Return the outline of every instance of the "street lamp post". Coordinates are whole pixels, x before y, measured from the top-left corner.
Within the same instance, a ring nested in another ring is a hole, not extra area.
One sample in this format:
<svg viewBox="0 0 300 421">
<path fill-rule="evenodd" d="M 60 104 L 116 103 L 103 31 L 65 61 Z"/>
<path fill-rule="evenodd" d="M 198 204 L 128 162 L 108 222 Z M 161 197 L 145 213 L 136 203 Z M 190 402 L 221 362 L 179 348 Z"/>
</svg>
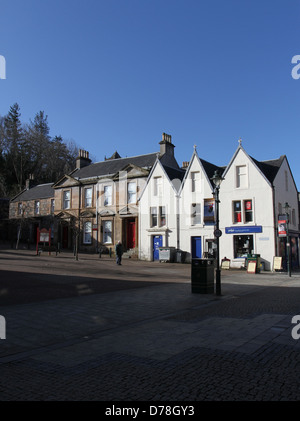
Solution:
<svg viewBox="0 0 300 421">
<path fill-rule="evenodd" d="M 211 179 L 214 185 L 214 189 L 213 194 L 215 201 L 215 211 L 216 215 L 215 224 L 215 229 L 214 233 L 216 240 L 217 249 L 216 258 L 216 295 L 220 296 L 221 294 L 221 275 L 219 257 L 219 239 L 222 234 L 221 230 L 219 228 L 219 193 L 220 185 L 224 178 L 221 175 L 218 170 L 216 170 L 213 177 Z"/>
<path fill-rule="evenodd" d="M 286 202 L 284 207 L 286 215 L 286 233 L 287 257 L 287 268 L 289 276 L 291 276 L 291 271 L 290 252 L 290 247 L 289 228 L 289 209 L 290 207 L 288 203 Z"/>
</svg>

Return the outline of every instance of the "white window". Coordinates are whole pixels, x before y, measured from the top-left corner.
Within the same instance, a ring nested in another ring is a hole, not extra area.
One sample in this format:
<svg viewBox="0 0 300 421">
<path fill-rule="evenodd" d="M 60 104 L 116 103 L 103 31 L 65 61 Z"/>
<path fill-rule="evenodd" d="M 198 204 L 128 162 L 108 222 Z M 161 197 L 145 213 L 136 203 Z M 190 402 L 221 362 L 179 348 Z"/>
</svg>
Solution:
<svg viewBox="0 0 300 421">
<path fill-rule="evenodd" d="M 233 204 L 233 222 L 236 223 L 242 222 L 242 216 L 241 201 L 234 201 Z"/>
<path fill-rule="evenodd" d="M 233 201 L 233 223 L 245 223 L 252 222 L 254 221 L 253 210 L 253 203 L 251 199 L 247 200 L 239 201 Z"/>
<path fill-rule="evenodd" d="M 54 213 L 55 205 L 55 199 L 51 199 L 51 213 Z"/>
<path fill-rule="evenodd" d="M 193 203 L 191 206 L 191 225 L 196 225 L 201 224 L 201 208 L 199 203 Z"/>
<path fill-rule="evenodd" d="M 243 166 L 237 166 L 236 169 L 236 187 L 239 188 L 244 188 L 248 187 L 247 178 L 247 169 L 246 165 L 241 165 Z"/>
<path fill-rule="evenodd" d="M 161 196 L 162 194 L 162 178 L 160 177 L 155 177 L 153 181 L 154 181 L 154 193 L 153 191 L 154 196 Z"/>
<path fill-rule="evenodd" d="M 40 214 L 40 201 L 35 201 L 35 214 L 38 215 Z"/>
<path fill-rule="evenodd" d="M 91 244 L 92 242 L 92 222 L 89 221 L 84 223 L 83 238 L 83 243 L 86 244 Z"/>
<path fill-rule="evenodd" d="M 22 212 L 23 208 L 22 203 L 18 203 L 18 215 L 22 215 Z"/>
<path fill-rule="evenodd" d="M 70 190 L 66 191 L 64 191 L 63 194 L 63 208 L 66 209 L 70 209 Z"/>
<path fill-rule="evenodd" d="M 103 243 L 112 243 L 112 221 L 110 220 L 103 222 Z"/>
<path fill-rule="evenodd" d="M 156 207 L 151 207 L 150 210 L 150 226 L 153 227 L 158 227 L 156 226 L 162 227 L 166 225 L 166 210 L 165 206 L 159 206 L 158 208 Z"/>
<path fill-rule="evenodd" d="M 159 224 L 161 227 L 166 225 L 166 213 L 165 206 L 160 206 L 159 209 Z"/>
<path fill-rule="evenodd" d="M 150 210 L 150 218 L 151 218 L 150 222 L 150 226 L 153 227 L 157 226 L 158 220 L 157 211 L 157 207 L 151 207 Z"/>
<path fill-rule="evenodd" d="M 199 182 L 200 178 L 200 173 L 198 172 L 191 172 L 191 191 L 194 192 L 198 191 L 200 186 Z"/>
<path fill-rule="evenodd" d="M 244 200 L 244 207 L 245 223 L 248 222 L 253 222 L 253 209 L 252 200 Z"/>
<path fill-rule="evenodd" d="M 136 203 L 136 183 L 134 182 L 129 182 L 127 185 L 127 202 L 128 204 L 132 203 Z"/>
<path fill-rule="evenodd" d="M 104 206 L 108 206 L 112 205 L 112 186 L 110 185 L 106 186 L 104 186 Z"/>
<path fill-rule="evenodd" d="M 84 195 L 85 207 L 91 207 L 92 205 L 92 187 L 88 188 L 87 187 L 84 191 Z"/>
</svg>

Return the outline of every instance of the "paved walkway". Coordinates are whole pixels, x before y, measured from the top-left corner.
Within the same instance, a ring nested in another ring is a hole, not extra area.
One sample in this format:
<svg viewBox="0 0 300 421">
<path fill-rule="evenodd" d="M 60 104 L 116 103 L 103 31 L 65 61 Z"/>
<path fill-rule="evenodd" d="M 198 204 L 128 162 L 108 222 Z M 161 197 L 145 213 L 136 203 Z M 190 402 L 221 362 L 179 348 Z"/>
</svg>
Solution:
<svg viewBox="0 0 300 421">
<path fill-rule="evenodd" d="M 110 258 L 84 255 L 77 263 L 70 254 L 34 256 L 32 251 L 0 250 L 0 314 L 6 318 L 6 339 L 0 341 L 0 400 L 42 400 L 151 401 L 254 400 L 300 400 L 299 378 L 300 342 L 292 338 L 292 316 L 300 314 L 300 274 L 273 273 L 249 274 L 244 271 L 222 271 L 222 297 L 217 297 L 213 294 L 191 294 L 190 265 L 123 260 L 121 268 Z"/>
</svg>

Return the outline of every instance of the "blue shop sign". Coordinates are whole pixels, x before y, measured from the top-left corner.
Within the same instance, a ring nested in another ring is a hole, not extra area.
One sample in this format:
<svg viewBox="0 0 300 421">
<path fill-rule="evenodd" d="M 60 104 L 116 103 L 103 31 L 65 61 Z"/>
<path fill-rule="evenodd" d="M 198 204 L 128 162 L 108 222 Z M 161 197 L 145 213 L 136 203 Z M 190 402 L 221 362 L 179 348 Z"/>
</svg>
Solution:
<svg viewBox="0 0 300 421">
<path fill-rule="evenodd" d="M 228 234 L 234 234 L 251 233 L 261 233 L 262 231 L 262 226 L 240 226 L 238 227 L 225 227 L 225 233 Z"/>
</svg>

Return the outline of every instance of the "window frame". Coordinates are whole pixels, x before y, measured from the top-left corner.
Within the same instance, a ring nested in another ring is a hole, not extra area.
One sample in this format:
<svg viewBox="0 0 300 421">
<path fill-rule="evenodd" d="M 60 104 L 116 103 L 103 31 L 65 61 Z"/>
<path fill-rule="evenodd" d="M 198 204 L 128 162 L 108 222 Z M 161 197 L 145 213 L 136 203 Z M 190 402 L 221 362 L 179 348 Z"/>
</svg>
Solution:
<svg viewBox="0 0 300 421">
<path fill-rule="evenodd" d="M 64 190 L 63 193 L 63 209 L 70 209 L 71 207 L 71 190 Z M 69 197 L 69 198 L 66 197 L 68 193 Z M 66 203 L 68 203 L 68 206 L 66 206 Z"/>
<path fill-rule="evenodd" d="M 199 186 L 200 176 L 200 172 L 198 171 L 191 171 L 191 192 L 194 193 L 197 191 L 196 187 Z"/>
<path fill-rule="evenodd" d="M 156 197 L 161 197 L 162 195 L 162 177 L 160 176 L 156 176 L 158 177 L 154 177 L 153 180 L 154 185 L 153 194 Z"/>
<path fill-rule="evenodd" d="M 40 200 L 35 200 L 34 205 L 34 214 L 36 215 L 40 215 Z"/>
<path fill-rule="evenodd" d="M 113 220 L 111 219 L 107 220 L 102 221 L 103 240 L 103 244 L 112 244 L 113 242 Z M 110 231 L 106 229 L 106 224 L 107 224 L 110 223 Z M 107 234 L 108 236 L 110 232 L 110 241 L 107 241 L 107 239 L 105 237 Z"/>
<path fill-rule="evenodd" d="M 112 195 L 113 186 L 110 184 L 106 184 L 108 185 L 104 185 L 103 190 L 103 205 L 106 206 L 111 206 L 112 204 Z M 108 195 L 107 192 L 110 192 Z"/>
<path fill-rule="evenodd" d="M 191 226 L 200 225 L 202 224 L 201 211 L 201 203 L 197 202 L 198 203 L 191 203 Z M 198 212 L 197 210 L 198 207 Z"/>
<path fill-rule="evenodd" d="M 88 245 L 92 244 L 92 221 L 85 221 L 83 225 L 83 244 L 88 244 Z M 87 225 L 89 225 L 89 230 L 86 229 Z"/>
<path fill-rule="evenodd" d="M 93 203 L 93 187 L 85 187 L 84 190 L 84 204 L 85 208 L 88 208 L 92 207 Z M 90 192 L 90 197 L 86 194 L 89 192 Z"/>
<path fill-rule="evenodd" d="M 129 181 L 127 184 L 127 204 L 135 204 L 137 199 L 137 185 L 135 181 Z M 134 191 L 130 192 L 129 187 L 131 185 L 135 186 L 134 187 Z"/>
<path fill-rule="evenodd" d="M 241 165 L 236 165 L 235 170 L 236 177 L 236 181 L 235 185 L 237 189 L 243 189 L 248 188 L 248 166 L 245 164 Z M 241 168 L 245 169 L 245 173 L 244 174 L 239 172 L 239 169 L 243 169 Z M 243 178 L 240 176 L 244 176 Z"/>
</svg>

